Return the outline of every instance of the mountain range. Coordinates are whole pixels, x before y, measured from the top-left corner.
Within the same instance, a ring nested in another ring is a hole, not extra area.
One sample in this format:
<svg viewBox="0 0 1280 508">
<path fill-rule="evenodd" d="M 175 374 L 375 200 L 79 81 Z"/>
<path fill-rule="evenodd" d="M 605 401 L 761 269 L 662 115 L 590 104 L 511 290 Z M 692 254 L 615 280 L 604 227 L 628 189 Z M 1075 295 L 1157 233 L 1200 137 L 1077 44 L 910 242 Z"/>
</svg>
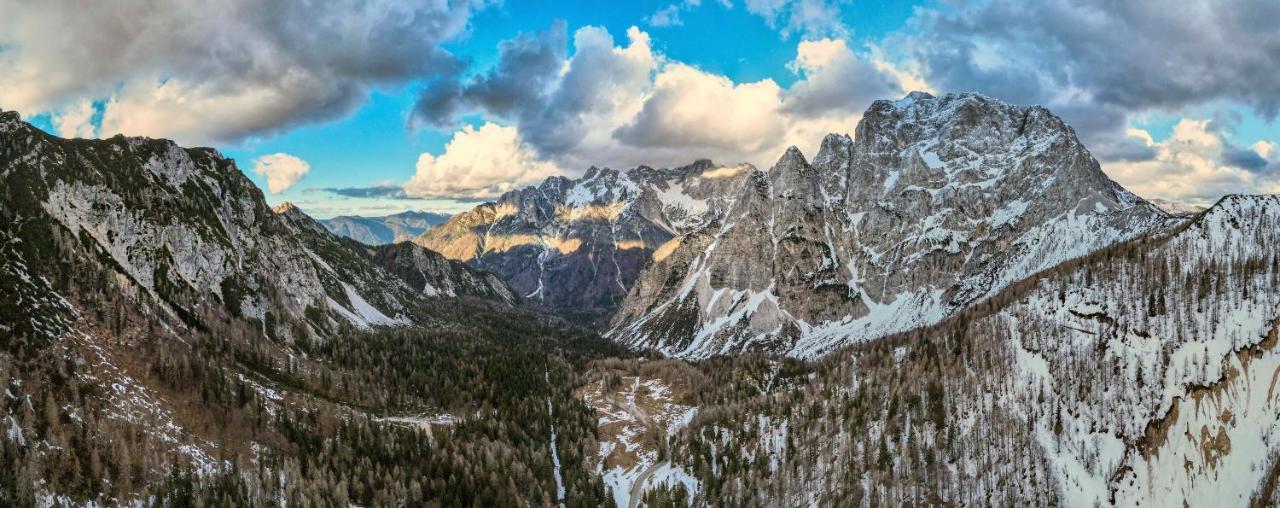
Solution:
<svg viewBox="0 0 1280 508">
<path fill-rule="evenodd" d="M 370 245 L 378 245 L 396 243 L 412 240 L 421 235 L 427 230 L 446 221 L 451 216 L 442 213 L 415 211 L 405 211 L 390 215 L 370 217 L 358 216 L 338 216 L 328 219 L 318 220 L 328 231 L 336 235 L 346 237 Z"/>
<path fill-rule="evenodd" d="M 625 171 L 592 168 L 580 179 L 553 178 L 458 215 L 415 240 L 418 244 L 502 276 L 516 291 L 547 306 L 609 323 L 612 340 L 682 358 L 699 358 L 751 349 L 813 358 L 840 346 L 934 323 L 1034 273 L 1101 248 L 1167 226 L 1170 215 L 1109 180 L 1069 126 L 1042 107 L 1018 107 L 972 93 L 936 97 L 916 92 L 899 101 L 875 101 L 852 137 L 829 134 L 811 163 L 793 146 L 767 171 L 745 165 L 722 167 L 706 160 L 671 170 L 640 167 Z"/>
<path fill-rule="evenodd" d="M 852 135 L 829 134 L 811 159 L 792 146 L 768 169 L 700 160 L 678 168 L 589 169 L 579 178 L 553 177 L 451 217 L 409 239 L 348 218 L 323 224 L 289 202 L 273 208 L 233 162 L 215 151 L 146 138 L 60 139 L 0 112 L 0 255 L 1 408 L 0 504 L 216 504 L 751 506 L 1006 505 L 1275 505 L 1280 421 L 1274 388 L 1280 367 L 1280 198 L 1232 195 L 1201 211 L 1167 210 L 1110 180 L 1070 126 L 1044 107 L 1012 105 L 980 94 L 915 94 L 872 103 Z"/>
</svg>

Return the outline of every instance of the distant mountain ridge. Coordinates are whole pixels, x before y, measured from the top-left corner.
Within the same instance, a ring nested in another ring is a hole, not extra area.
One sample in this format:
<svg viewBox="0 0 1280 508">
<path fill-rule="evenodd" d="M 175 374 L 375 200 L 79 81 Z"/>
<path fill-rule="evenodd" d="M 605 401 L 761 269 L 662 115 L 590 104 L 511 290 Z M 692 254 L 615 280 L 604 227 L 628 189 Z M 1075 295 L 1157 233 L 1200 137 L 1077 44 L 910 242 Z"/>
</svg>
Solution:
<svg viewBox="0 0 1280 508">
<path fill-rule="evenodd" d="M 581 178 L 552 177 L 535 187 L 528 187 L 506 193 L 494 202 L 484 203 L 427 231 L 414 242 L 452 258 L 500 275 L 525 299 L 574 319 L 604 323 L 617 308 L 650 258 L 674 237 L 699 229 L 724 209 L 737 183 L 752 169 L 749 165 L 721 167 L 705 159 L 672 170 L 642 166 L 626 171 L 593 167 Z"/>
<path fill-rule="evenodd" d="M 1178 201 L 1166 199 L 1152 199 L 1149 201 L 1161 209 L 1172 215 L 1188 216 L 1196 214 L 1207 209 L 1208 207 L 1189 204 Z"/>
<path fill-rule="evenodd" d="M 381 245 L 413 240 L 427 230 L 448 220 L 451 215 L 442 213 L 417 211 L 406 211 L 384 216 L 338 216 L 328 219 L 321 219 L 317 221 L 326 227 L 331 233 L 349 238 L 370 245 Z"/>
</svg>

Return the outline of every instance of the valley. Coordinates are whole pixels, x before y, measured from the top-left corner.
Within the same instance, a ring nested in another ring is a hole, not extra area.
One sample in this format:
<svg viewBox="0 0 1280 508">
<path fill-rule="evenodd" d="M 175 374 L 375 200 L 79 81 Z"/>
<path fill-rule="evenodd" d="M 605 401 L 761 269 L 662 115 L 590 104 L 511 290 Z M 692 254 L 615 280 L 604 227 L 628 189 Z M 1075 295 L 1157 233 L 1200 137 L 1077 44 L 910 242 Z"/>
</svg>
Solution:
<svg viewBox="0 0 1280 508">
<path fill-rule="evenodd" d="M 1280 422 L 1275 386 L 1280 372 L 1280 197 L 1230 194 L 1204 210 L 1168 212 L 1112 181 L 1066 122 L 1043 107 L 1013 105 L 980 94 L 914 94 L 872 103 L 853 135 L 828 134 L 811 160 L 792 146 L 769 169 L 700 160 L 678 168 L 589 169 L 581 178 L 552 177 L 408 234 L 371 236 L 336 230 L 288 202 L 274 207 L 232 161 L 216 151 L 150 138 L 64 139 L 46 133 L 11 112 L 0 113 L 0 426 L 0 505 L 715 506 L 1057 505 L 1080 506 L 1275 505 Z"/>
</svg>

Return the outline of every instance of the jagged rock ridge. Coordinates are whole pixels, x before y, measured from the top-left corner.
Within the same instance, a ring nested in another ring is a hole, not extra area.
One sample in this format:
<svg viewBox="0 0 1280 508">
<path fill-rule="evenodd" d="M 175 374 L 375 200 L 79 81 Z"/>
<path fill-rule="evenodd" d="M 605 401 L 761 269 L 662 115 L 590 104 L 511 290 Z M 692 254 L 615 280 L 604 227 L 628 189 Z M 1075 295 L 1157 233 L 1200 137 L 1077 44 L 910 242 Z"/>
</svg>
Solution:
<svg viewBox="0 0 1280 508">
<path fill-rule="evenodd" d="M 755 171 L 735 190 L 723 217 L 673 240 L 679 246 L 644 270 L 613 320 L 612 338 L 635 347 L 654 348 L 673 356 L 696 357 L 753 349 L 813 357 L 839 346 L 933 323 L 1040 270 L 1163 226 L 1168 215 L 1112 182 L 1066 124 L 1043 107 L 1018 107 L 973 93 L 934 97 L 917 91 L 898 101 L 877 101 L 866 111 L 854 137 L 827 135 L 812 165 L 792 146 L 769 171 Z"/>
<path fill-rule="evenodd" d="M 793 146 L 767 171 L 750 166 L 718 167 L 706 161 L 668 171 L 642 167 L 626 171 L 593 168 L 580 180 L 556 177 L 479 206 L 422 235 L 417 243 L 499 274 L 522 295 L 563 313 L 610 320 L 611 337 L 625 344 L 686 358 L 753 349 L 814 357 L 841 345 L 933 323 L 1039 270 L 1179 221 L 1109 180 L 1069 126 L 1042 106 L 1020 107 L 972 93 L 936 97 L 916 91 L 899 101 L 875 101 L 856 128 L 856 136 L 829 134 L 811 163 Z"/>
</svg>

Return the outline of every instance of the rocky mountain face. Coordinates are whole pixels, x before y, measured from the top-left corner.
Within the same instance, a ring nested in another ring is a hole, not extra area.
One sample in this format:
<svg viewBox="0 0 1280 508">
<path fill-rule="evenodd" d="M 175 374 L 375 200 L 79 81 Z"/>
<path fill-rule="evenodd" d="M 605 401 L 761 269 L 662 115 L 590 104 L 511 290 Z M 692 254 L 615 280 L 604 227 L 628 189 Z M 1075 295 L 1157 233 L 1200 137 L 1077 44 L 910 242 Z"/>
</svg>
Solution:
<svg viewBox="0 0 1280 508">
<path fill-rule="evenodd" d="M 754 349 L 814 358 L 836 347 L 932 324 L 1038 271 L 1165 226 L 1168 215 L 1109 180 L 1069 126 L 1044 108 L 1015 106 L 976 94 L 933 96 L 915 92 L 900 101 L 875 101 L 858 126 L 855 138 L 829 134 L 811 163 L 793 146 L 768 171 L 752 170 L 729 195 L 723 212 L 703 226 L 672 238 L 673 248 L 643 271 L 612 321 L 611 337 L 625 344 L 682 357 L 698 357 Z"/>
<path fill-rule="evenodd" d="M 483 204 L 423 233 L 415 242 L 452 259 L 465 261 L 476 267 L 500 275 L 522 298 L 584 322 L 607 319 L 626 295 L 644 266 L 671 248 L 670 239 L 701 229 L 724 209 L 740 182 L 753 169 L 749 166 L 719 167 L 706 160 L 675 169 L 634 168 L 626 171 L 592 168 L 581 179 L 549 178 L 540 185 L 509 192 L 494 202 Z"/>
<path fill-rule="evenodd" d="M 976 94 L 931 95 L 916 92 L 899 101 L 877 101 L 867 111 L 854 136 L 828 135 L 811 162 L 793 146 L 767 171 L 748 166 L 718 167 L 706 161 L 678 169 L 591 170 L 581 179 L 552 178 L 456 216 L 415 240 L 421 245 L 500 275 L 520 294 L 561 313 L 610 322 L 610 337 L 631 347 L 655 349 L 672 356 L 698 358 L 750 348 L 813 358 L 840 346 L 933 323 L 1040 270 L 1176 222 L 1175 218 L 1110 181 L 1068 125 L 1044 108 L 1015 106 Z"/>
<path fill-rule="evenodd" d="M 446 297 L 469 296 L 515 304 L 521 300 L 496 274 L 479 271 L 462 262 L 448 259 L 437 253 L 409 242 L 373 246 L 365 250 L 371 262 L 403 280 L 412 288 L 429 297 L 442 296 Z"/>
<path fill-rule="evenodd" d="M 4 216 L 19 228 L 21 237 L 82 242 L 116 267 L 125 283 L 157 302 L 160 308 L 190 324 L 206 307 L 221 307 L 232 315 L 257 320 L 270 333 L 290 339 L 298 329 L 285 322 L 305 322 L 313 331 L 334 329 L 339 322 L 359 326 L 409 324 L 411 309 L 428 296 L 447 295 L 450 291 L 503 298 L 510 291 L 493 278 L 464 267 L 438 263 L 418 263 L 411 282 L 396 276 L 404 270 L 390 271 L 370 262 L 375 252 L 358 243 L 331 235 L 324 227 L 288 203 L 274 210 L 266 205 L 261 192 L 228 160 L 208 148 L 185 149 L 165 140 L 117 137 L 106 140 L 63 140 L 48 135 L 23 122 L 12 112 L 0 117 L 0 176 L 5 184 Z M 414 284 L 425 277 L 436 285 Z M 419 253 L 428 260 L 434 253 Z"/>
<path fill-rule="evenodd" d="M 336 235 L 346 237 L 368 245 L 379 245 L 411 241 L 430 228 L 446 221 L 450 215 L 431 212 L 406 211 L 390 215 L 375 217 L 353 216 L 341 216 L 318 220 L 328 231 Z"/>
</svg>

